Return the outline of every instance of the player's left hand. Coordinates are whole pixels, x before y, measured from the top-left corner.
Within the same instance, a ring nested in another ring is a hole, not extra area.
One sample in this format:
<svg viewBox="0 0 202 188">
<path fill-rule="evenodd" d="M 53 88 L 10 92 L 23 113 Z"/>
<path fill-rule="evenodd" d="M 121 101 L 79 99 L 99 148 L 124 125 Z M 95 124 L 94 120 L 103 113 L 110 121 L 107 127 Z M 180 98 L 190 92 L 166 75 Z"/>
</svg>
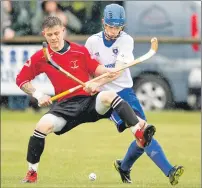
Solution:
<svg viewBox="0 0 202 188">
<path fill-rule="evenodd" d="M 92 95 L 93 95 L 100 91 L 99 86 L 99 84 L 95 82 L 89 82 L 91 83 L 86 83 L 86 86 L 82 89 L 85 89 L 83 90 L 91 94 Z"/>
</svg>

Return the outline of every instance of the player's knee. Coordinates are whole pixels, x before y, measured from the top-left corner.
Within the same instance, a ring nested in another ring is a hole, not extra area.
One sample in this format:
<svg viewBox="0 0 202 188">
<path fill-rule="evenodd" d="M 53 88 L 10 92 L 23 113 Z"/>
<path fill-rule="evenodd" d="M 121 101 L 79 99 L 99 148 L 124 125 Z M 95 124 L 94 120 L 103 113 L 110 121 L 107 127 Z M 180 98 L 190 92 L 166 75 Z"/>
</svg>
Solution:
<svg viewBox="0 0 202 188">
<path fill-rule="evenodd" d="M 59 117 L 55 115 L 51 114 L 45 114 L 40 120 L 37 124 L 36 126 L 36 130 L 47 135 L 48 134 L 52 132 L 58 132 L 62 130 L 66 124 L 67 122 L 63 117 Z"/>
<path fill-rule="evenodd" d="M 103 104 L 107 106 L 110 106 L 113 100 L 117 95 L 116 92 L 112 91 L 102 91 L 101 96 L 100 94 L 100 99 Z"/>
<path fill-rule="evenodd" d="M 51 123 L 47 122 L 48 123 L 42 122 L 38 122 L 35 129 L 40 132 L 46 134 L 46 135 L 52 132 L 53 130 L 53 125 Z"/>
<path fill-rule="evenodd" d="M 52 132 L 53 132 L 53 126 L 54 128 L 53 123 L 51 120 L 48 116 L 48 114 L 47 114 L 43 116 L 39 121 L 36 126 L 35 130 L 36 130 L 47 135 L 48 134 Z"/>
</svg>

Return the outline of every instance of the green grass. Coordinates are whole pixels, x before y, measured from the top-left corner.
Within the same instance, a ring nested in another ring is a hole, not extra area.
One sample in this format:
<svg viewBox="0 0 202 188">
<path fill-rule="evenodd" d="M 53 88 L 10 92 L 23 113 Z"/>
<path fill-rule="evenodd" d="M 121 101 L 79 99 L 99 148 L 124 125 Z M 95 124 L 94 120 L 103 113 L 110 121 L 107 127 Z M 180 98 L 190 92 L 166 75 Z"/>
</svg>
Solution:
<svg viewBox="0 0 202 188">
<path fill-rule="evenodd" d="M 116 158 L 122 158 L 133 138 L 129 130 L 121 134 L 118 133 L 113 123 L 107 120 L 100 120 L 98 123 L 84 124 L 63 135 L 59 136 L 52 134 L 46 138 L 46 147 L 39 166 L 39 178 L 37 184 L 21 184 L 20 181 L 24 176 L 27 170 L 26 154 L 28 141 L 33 132 L 36 123 L 44 113 L 36 114 L 31 111 L 25 112 L 13 112 L 3 110 L 1 116 L 1 186 L 10 188 L 15 187 L 39 187 L 43 188 L 56 187 L 69 187 L 112 188 L 161 188 L 172 187 L 169 183 L 168 179 L 154 164 L 145 154 L 136 162 L 131 173 L 133 184 L 129 185 L 121 183 L 119 175 L 112 166 L 113 162 Z M 157 127 L 156 138 L 161 143 L 168 158 L 173 165 L 178 164 L 184 165 L 186 171 L 181 178 L 179 183 L 175 188 L 199 188 L 201 175 L 200 153 L 201 143 L 200 134 L 201 136 L 200 116 L 200 112 L 187 112 L 172 111 L 168 112 L 150 112 L 146 114 L 149 121 Z M 92 172 L 97 173 L 97 180 L 93 182 L 89 181 L 88 176 Z"/>
</svg>

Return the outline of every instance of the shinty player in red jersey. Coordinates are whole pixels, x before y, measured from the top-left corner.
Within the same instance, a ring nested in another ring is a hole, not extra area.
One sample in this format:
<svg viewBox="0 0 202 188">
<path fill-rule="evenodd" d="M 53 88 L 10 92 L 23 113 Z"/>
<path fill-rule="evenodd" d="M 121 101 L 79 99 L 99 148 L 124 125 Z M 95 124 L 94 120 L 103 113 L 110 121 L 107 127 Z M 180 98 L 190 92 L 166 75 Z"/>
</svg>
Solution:
<svg viewBox="0 0 202 188">
<path fill-rule="evenodd" d="M 144 145 L 148 145 L 150 142 L 152 137 L 155 132 L 155 128 L 151 130 L 146 128 L 144 122 L 140 122 L 136 115 L 129 105 L 113 91 L 106 91 L 98 92 L 101 84 L 106 83 L 117 77 L 116 73 L 111 72 L 111 77 L 89 84 L 85 88 L 64 97 L 52 105 L 49 111 L 44 115 L 42 117 L 36 125 L 34 132 L 29 141 L 27 153 L 28 169 L 27 175 L 25 177 L 22 181 L 24 183 L 35 183 L 37 180 L 37 170 L 39 162 L 45 146 L 45 138 L 48 134 L 53 132 L 57 135 L 62 134 L 85 122 L 94 122 L 102 118 L 109 118 L 111 114 L 112 110 L 116 110 L 120 117 L 126 122 L 129 127 L 137 127 L 134 129 L 134 136 Z M 50 16 L 44 19 L 42 27 L 43 31 L 42 32 L 48 43 L 49 44 L 48 49 L 53 60 L 59 64 L 64 69 L 69 72 L 82 81 L 85 82 L 89 81 L 90 74 L 91 75 L 97 76 L 109 71 L 109 68 L 106 68 L 90 57 L 88 50 L 83 46 L 64 40 L 64 28 L 60 19 L 54 16 Z M 16 81 L 17 85 L 26 93 L 37 99 L 40 106 L 44 107 L 52 104 L 50 99 L 51 97 L 35 89 L 30 82 L 32 80 L 41 73 L 46 73 L 52 84 L 55 90 L 55 95 L 78 85 L 79 84 L 67 77 L 47 63 L 42 50 L 38 50 L 26 63 L 20 72 L 17 76 Z"/>
</svg>

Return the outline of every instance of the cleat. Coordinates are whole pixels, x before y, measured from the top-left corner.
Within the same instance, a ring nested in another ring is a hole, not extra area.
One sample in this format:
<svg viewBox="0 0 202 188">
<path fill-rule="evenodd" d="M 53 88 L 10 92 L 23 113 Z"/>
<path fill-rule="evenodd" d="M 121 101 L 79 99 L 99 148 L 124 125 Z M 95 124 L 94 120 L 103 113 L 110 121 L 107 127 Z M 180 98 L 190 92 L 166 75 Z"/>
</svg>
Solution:
<svg viewBox="0 0 202 188">
<path fill-rule="evenodd" d="M 26 177 L 22 180 L 22 183 L 36 183 L 37 181 L 37 172 L 36 172 L 33 170 L 29 170 L 27 173 Z"/>
<path fill-rule="evenodd" d="M 178 181 L 180 177 L 183 173 L 184 171 L 184 167 L 182 166 L 175 166 L 170 170 L 169 175 L 169 180 L 171 184 L 171 185 L 175 185 L 178 184 Z"/>
<path fill-rule="evenodd" d="M 143 147 L 145 147 L 149 145 L 152 139 L 154 134 L 155 134 L 156 130 L 156 128 L 152 125 L 148 125 L 145 129 L 141 129 L 136 131 L 135 136 Z"/>
<path fill-rule="evenodd" d="M 123 183 L 132 183 L 132 181 L 130 177 L 130 171 L 132 170 L 127 171 L 123 171 L 121 168 L 121 160 L 115 160 L 114 162 L 114 166 L 115 168 L 119 173 L 121 177 Z"/>
</svg>

